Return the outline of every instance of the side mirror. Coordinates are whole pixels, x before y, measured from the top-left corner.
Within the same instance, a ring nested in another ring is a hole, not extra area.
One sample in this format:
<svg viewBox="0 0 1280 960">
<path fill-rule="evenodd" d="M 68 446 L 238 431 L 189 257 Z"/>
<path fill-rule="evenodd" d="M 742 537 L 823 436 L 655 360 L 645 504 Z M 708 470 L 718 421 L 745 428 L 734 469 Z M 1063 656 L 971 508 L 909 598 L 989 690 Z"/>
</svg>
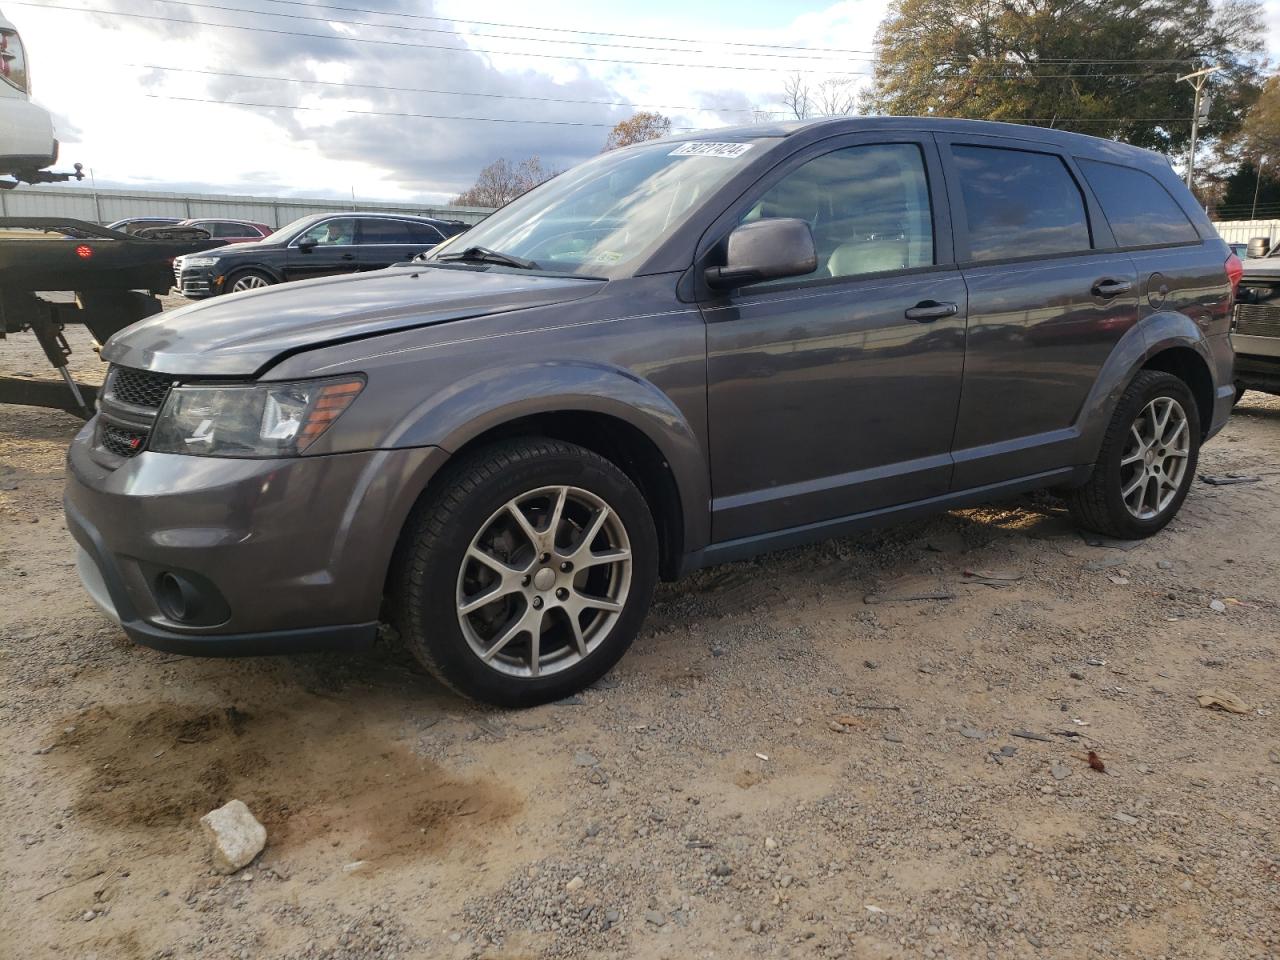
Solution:
<svg viewBox="0 0 1280 960">
<path fill-rule="evenodd" d="M 297 246 L 300 252 L 307 254 L 311 253 L 317 245 L 317 241 L 313 239 L 303 239 L 298 242 Z"/>
<path fill-rule="evenodd" d="M 817 269 L 817 253 L 810 226 L 806 221 L 795 218 L 769 218 L 740 225 L 731 232 L 727 241 L 725 266 L 707 268 L 705 275 L 708 285 L 716 289 L 728 289 L 768 280 L 809 274 Z"/>
<path fill-rule="evenodd" d="M 1249 240 L 1246 251 L 1247 258 L 1252 259 L 1256 259 L 1266 257 L 1270 249 L 1270 241 L 1268 237 L 1254 237 Z"/>
</svg>

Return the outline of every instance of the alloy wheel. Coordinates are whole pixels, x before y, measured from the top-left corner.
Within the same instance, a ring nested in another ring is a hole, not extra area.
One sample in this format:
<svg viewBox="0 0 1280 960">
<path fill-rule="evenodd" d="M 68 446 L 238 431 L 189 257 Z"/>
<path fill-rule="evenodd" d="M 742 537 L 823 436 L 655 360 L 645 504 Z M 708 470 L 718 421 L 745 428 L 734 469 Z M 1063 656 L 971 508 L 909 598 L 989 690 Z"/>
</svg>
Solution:
<svg viewBox="0 0 1280 960">
<path fill-rule="evenodd" d="M 1160 515 L 1176 497 L 1184 479 L 1189 459 L 1191 442 L 1189 424 L 1185 410 L 1177 400 L 1166 396 L 1157 396 L 1148 403 L 1131 425 L 1120 465 L 1121 498 L 1130 514 L 1140 520 L 1150 520 Z"/>
<path fill-rule="evenodd" d="M 236 280 L 231 287 L 231 292 L 239 292 L 247 290 L 262 288 L 268 286 L 268 281 L 264 278 L 254 274 L 250 274 Z"/>
<path fill-rule="evenodd" d="M 633 579 L 630 540 L 619 515 L 598 495 L 574 486 L 548 486 L 529 491 L 508 501 L 482 525 L 463 558 L 456 583 L 457 614 L 461 630 L 472 652 L 491 668 L 511 676 L 535 678 L 558 673 L 580 663 L 603 643 L 619 621 Z"/>
</svg>

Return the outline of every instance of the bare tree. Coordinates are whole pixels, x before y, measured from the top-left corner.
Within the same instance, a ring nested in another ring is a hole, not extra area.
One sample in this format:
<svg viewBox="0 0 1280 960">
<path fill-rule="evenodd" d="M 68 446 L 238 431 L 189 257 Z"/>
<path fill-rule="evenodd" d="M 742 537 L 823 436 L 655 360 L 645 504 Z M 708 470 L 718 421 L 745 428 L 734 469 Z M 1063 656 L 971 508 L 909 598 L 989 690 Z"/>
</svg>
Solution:
<svg viewBox="0 0 1280 960">
<path fill-rule="evenodd" d="M 452 206 L 500 207 L 537 185 L 556 176 L 558 172 L 545 167 L 538 156 L 534 155 L 519 162 L 512 162 L 502 157 L 482 169 L 474 185 L 451 201 Z"/>
<path fill-rule="evenodd" d="M 817 115 L 830 117 L 850 115 L 856 113 L 857 93 L 851 77 L 832 77 L 824 80 L 819 84 L 814 98 Z"/>
<path fill-rule="evenodd" d="M 751 123 L 756 124 L 769 122 L 773 120 L 775 116 L 775 112 L 758 107 L 753 107 L 751 114 Z"/>
<path fill-rule="evenodd" d="M 812 94 L 808 82 L 800 73 L 796 72 L 787 78 L 784 83 L 783 103 L 796 119 L 803 120 L 810 116 L 812 105 Z"/>
</svg>

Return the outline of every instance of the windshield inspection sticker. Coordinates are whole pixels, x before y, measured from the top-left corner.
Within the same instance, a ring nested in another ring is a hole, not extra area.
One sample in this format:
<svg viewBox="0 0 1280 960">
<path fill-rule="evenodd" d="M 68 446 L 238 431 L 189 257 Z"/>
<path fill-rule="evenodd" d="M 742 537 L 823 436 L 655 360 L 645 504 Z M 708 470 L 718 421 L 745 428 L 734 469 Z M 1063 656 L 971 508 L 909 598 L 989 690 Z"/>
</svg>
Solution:
<svg viewBox="0 0 1280 960">
<path fill-rule="evenodd" d="M 750 150 L 753 145 L 749 143 L 711 142 L 687 142 L 670 152 L 669 156 L 705 156 L 732 159 L 740 157 Z"/>
</svg>

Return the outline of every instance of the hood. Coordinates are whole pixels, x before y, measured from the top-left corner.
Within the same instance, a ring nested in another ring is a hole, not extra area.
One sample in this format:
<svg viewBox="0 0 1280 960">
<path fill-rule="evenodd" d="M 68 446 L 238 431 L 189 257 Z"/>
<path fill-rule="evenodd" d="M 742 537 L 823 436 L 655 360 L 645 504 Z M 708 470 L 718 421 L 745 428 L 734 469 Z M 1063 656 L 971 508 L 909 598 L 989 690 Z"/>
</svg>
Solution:
<svg viewBox="0 0 1280 960">
<path fill-rule="evenodd" d="M 589 296 L 603 285 L 599 280 L 545 276 L 501 271 L 438 267 L 411 264 L 365 273 L 284 284 L 258 290 L 218 297 L 139 321 L 111 337 L 101 350 L 102 358 L 114 364 L 177 375 L 246 376 L 255 374 L 284 354 L 339 341 L 353 340 L 411 328 L 520 309 L 550 305 Z"/>
<path fill-rule="evenodd" d="M 205 251 L 202 255 L 219 257 L 242 254 L 251 255 L 256 252 L 263 252 L 278 251 L 284 249 L 286 244 L 278 242 L 266 243 L 262 241 L 231 242 L 223 238 L 217 238 L 223 244 L 214 250 Z"/>
</svg>

